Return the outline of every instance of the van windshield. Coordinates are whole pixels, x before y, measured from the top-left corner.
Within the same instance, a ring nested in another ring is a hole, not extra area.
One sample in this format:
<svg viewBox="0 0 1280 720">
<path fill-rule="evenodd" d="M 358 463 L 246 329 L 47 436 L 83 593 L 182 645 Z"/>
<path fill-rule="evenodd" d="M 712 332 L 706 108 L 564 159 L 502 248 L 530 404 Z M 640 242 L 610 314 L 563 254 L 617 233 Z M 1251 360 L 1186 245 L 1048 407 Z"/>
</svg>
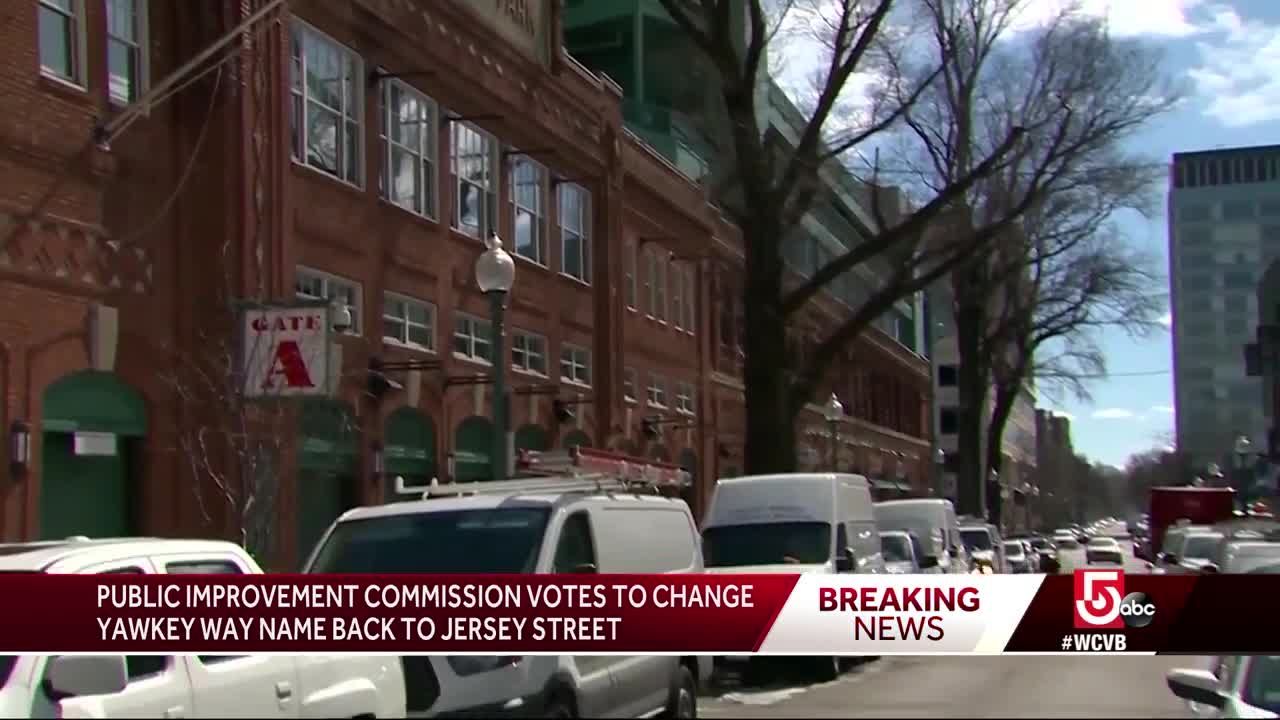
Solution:
<svg viewBox="0 0 1280 720">
<path fill-rule="evenodd" d="M 783 522 L 717 526 L 706 529 L 702 535 L 705 567 L 732 567 L 786 564 L 819 564 L 827 562 L 831 555 L 831 525 L 823 522 Z"/>
<path fill-rule="evenodd" d="M 386 516 L 339 523 L 317 554 L 308 573 L 530 573 L 534 571 L 551 508 L 523 507 L 448 511 Z"/>
<path fill-rule="evenodd" d="M 0 656 L 0 687 L 4 687 L 7 683 L 10 675 L 17 662 L 18 656 Z"/>
<path fill-rule="evenodd" d="M 967 550 L 971 552 L 976 551 L 988 551 L 993 549 L 993 544 L 991 536 L 987 530 L 980 528 L 972 528 L 960 530 L 962 540 Z"/>
<path fill-rule="evenodd" d="M 882 554 L 885 562 L 911 562 L 913 558 L 912 548 L 908 535 L 885 535 L 881 534 Z"/>
</svg>

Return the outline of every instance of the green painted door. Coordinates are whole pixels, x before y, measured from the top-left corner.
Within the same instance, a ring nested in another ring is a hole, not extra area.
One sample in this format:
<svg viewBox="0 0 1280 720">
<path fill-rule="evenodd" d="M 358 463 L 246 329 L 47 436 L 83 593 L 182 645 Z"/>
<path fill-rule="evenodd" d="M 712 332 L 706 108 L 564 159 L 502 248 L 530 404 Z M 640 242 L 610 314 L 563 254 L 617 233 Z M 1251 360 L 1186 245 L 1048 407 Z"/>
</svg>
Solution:
<svg viewBox="0 0 1280 720">
<path fill-rule="evenodd" d="M 147 435 L 146 407 L 142 396 L 112 373 L 97 371 L 81 371 L 60 378 L 44 391 L 41 412 L 42 447 L 40 475 L 39 535 L 47 540 L 76 535 L 95 537 L 132 535 L 139 530 L 133 522 L 133 489 L 139 487 L 130 462 L 132 446 Z M 75 432 L 106 433 L 114 437 L 115 455 L 76 455 Z"/>
<path fill-rule="evenodd" d="M 436 438 L 434 425 L 428 416 L 414 408 L 404 407 L 395 411 L 388 417 L 385 427 L 383 497 L 386 502 L 393 502 L 414 497 L 420 497 L 420 493 L 402 495 L 396 492 L 396 476 L 404 477 L 407 486 L 422 486 L 428 484 L 436 475 Z"/>
<path fill-rule="evenodd" d="M 489 419 L 477 416 L 472 416 L 463 420 L 457 428 L 454 446 L 455 482 L 475 482 L 492 480 L 494 475 L 491 462 L 493 446 L 493 425 Z"/>
<path fill-rule="evenodd" d="M 75 535 L 83 535 L 96 538 L 130 536 L 134 531 L 131 521 L 127 460 L 122 441 L 115 456 L 76 456 L 74 452 L 74 436 L 67 433 L 44 433 L 41 472 L 42 476 L 40 504 L 40 538 L 45 539 L 60 539 Z"/>
<path fill-rule="evenodd" d="M 307 400 L 302 406 L 300 420 L 302 437 L 298 473 L 296 527 L 298 561 L 304 561 L 326 530 L 338 516 L 353 506 L 355 478 L 357 471 L 357 443 L 358 431 L 352 414 L 345 404 L 324 400 Z"/>
</svg>

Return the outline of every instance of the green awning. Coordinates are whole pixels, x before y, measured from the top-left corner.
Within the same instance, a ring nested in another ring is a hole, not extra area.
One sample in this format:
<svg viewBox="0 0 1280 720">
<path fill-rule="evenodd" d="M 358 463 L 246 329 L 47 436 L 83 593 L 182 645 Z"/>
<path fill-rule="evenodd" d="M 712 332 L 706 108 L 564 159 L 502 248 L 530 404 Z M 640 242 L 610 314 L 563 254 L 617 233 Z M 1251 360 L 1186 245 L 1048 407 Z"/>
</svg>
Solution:
<svg viewBox="0 0 1280 720">
<path fill-rule="evenodd" d="M 567 449 L 580 446 L 590 448 L 592 447 L 591 437 L 581 430 L 574 430 L 566 435 L 563 442 L 564 447 Z"/>
<path fill-rule="evenodd" d="M 390 414 L 385 425 L 384 467 L 387 474 L 432 478 L 436 473 L 435 450 L 435 430 L 431 419 L 418 409 L 403 407 Z"/>
<path fill-rule="evenodd" d="M 523 425 L 514 434 L 514 446 L 517 451 L 524 450 L 541 452 L 550 449 L 550 440 L 549 433 L 539 425 Z"/>
<path fill-rule="evenodd" d="M 456 430 L 453 454 L 455 481 L 460 482 L 471 482 L 492 480 L 492 471 L 493 425 L 489 419 L 478 416 L 472 416 L 463 420 Z"/>
<path fill-rule="evenodd" d="M 300 469 L 343 474 L 353 473 L 357 467 L 359 429 L 349 408 L 344 403 L 321 399 L 307 399 L 301 404 L 299 423 L 302 438 L 299 461 Z"/>
<path fill-rule="evenodd" d="M 147 435 L 146 407 L 142 396 L 112 373 L 97 371 L 83 371 L 62 378 L 48 387 L 44 394 L 42 406 L 42 430 L 46 432 L 98 432 L 135 437 Z"/>
</svg>

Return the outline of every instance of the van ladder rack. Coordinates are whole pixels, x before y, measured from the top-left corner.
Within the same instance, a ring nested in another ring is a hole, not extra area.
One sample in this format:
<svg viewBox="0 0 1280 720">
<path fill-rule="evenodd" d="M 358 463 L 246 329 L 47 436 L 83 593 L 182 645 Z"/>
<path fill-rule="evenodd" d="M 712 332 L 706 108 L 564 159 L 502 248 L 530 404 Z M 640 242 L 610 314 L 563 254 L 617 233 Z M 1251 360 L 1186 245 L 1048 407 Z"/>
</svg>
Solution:
<svg viewBox="0 0 1280 720">
<path fill-rule="evenodd" d="M 433 478 L 429 489 L 423 493 L 423 499 L 477 495 L 499 495 L 582 492 L 607 492 L 660 494 L 665 487 L 679 491 L 691 485 L 691 475 L 676 465 L 608 452 L 575 447 L 567 451 L 553 452 L 521 451 L 519 459 L 520 470 L 532 476 L 506 480 L 459 483 L 441 483 Z"/>
</svg>

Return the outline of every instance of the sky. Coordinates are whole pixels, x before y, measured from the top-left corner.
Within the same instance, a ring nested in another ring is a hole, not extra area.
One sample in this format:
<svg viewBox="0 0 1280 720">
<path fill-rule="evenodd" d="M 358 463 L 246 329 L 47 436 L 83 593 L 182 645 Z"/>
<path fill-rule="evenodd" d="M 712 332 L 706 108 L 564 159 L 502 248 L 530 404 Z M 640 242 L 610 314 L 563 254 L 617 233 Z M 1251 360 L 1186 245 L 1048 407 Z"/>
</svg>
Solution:
<svg viewBox="0 0 1280 720">
<path fill-rule="evenodd" d="M 1106 17 L 1112 34 L 1154 44 L 1162 49 L 1170 77 L 1185 84 L 1186 99 L 1171 112 L 1143 129 L 1129 141 L 1129 149 L 1159 162 L 1168 162 L 1173 153 L 1224 147 L 1280 143 L 1280 27 L 1280 0 L 1075 0 L 1083 12 Z M 1076 451 L 1095 461 L 1122 467 L 1130 455 L 1171 444 L 1173 427 L 1172 351 L 1168 332 L 1162 329 L 1136 340 L 1120 329 L 1104 331 L 1099 338 L 1107 357 L 1109 377 L 1092 381 L 1087 402 L 1071 396 L 1058 398 L 1042 397 L 1039 405 L 1072 418 L 1072 438 Z M 1166 186 L 1152 187 L 1157 210 L 1149 219 L 1130 212 L 1115 219 L 1129 242 L 1152 255 L 1163 284 L 1155 290 L 1167 292 Z M 1028 0 L 1027 10 L 1019 17 L 1019 27 L 1033 26 L 1053 14 L 1065 0 Z M 808 85 L 804 80 L 812 71 L 791 62 L 794 57 L 816 57 L 818 53 L 788 53 L 788 60 L 781 64 L 779 81 L 785 86 Z"/>
</svg>

